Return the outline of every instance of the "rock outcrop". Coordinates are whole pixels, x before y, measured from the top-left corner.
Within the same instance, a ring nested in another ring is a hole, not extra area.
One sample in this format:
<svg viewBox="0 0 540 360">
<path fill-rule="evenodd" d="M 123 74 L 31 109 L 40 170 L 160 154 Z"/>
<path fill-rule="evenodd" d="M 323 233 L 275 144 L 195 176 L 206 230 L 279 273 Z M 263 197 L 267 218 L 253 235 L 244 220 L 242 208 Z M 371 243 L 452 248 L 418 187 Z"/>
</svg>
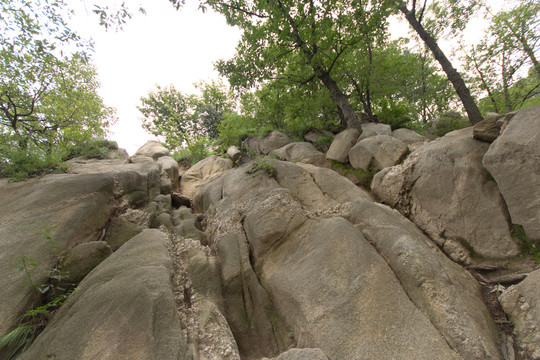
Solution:
<svg viewBox="0 0 540 360">
<path fill-rule="evenodd" d="M 348 161 L 349 153 L 350 149 L 356 144 L 357 140 L 360 135 L 360 131 L 354 128 L 350 128 L 343 131 L 336 135 L 326 155 L 327 159 L 336 161 L 341 163 L 345 163 Z"/>
<path fill-rule="evenodd" d="M 511 217 L 512 223 L 522 225 L 530 239 L 540 239 L 540 110 L 540 106 L 536 106 L 518 112 L 507 124 L 501 134 L 491 145 L 483 158 L 483 164 L 494 178 L 507 205 Z"/>
<path fill-rule="evenodd" d="M 472 254 L 487 258 L 508 258 L 519 254 L 519 248 L 510 235 L 509 220 L 505 203 L 500 194 L 496 183 L 490 179 L 489 174 L 482 165 L 482 159 L 490 144 L 473 139 L 471 128 L 451 132 L 442 138 L 427 144 L 409 156 L 403 164 L 383 170 L 374 176 L 372 187 L 373 194 L 383 202 L 398 210 L 413 221 L 418 227 L 424 231 L 455 260 L 468 263 Z"/>
</svg>

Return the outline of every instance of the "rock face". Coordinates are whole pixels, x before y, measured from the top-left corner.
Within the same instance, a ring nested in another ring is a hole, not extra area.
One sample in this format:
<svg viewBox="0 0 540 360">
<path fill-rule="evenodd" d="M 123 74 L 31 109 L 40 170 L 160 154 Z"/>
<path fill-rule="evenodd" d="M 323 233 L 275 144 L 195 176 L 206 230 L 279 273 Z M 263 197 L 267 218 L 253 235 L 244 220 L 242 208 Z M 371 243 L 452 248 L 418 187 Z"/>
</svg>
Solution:
<svg viewBox="0 0 540 360">
<path fill-rule="evenodd" d="M 104 262 L 81 283 L 78 290 L 60 310 L 29 350 L 24 353 L 21 359 L 37 359 L 44 355 L 60 360 L 65 359 L 185 359 L 191 358 L 186 339 L 182 332 L 170 279 L 172 271 L 172 264 L 167 252 L 166 239 L 163 234 L 155 230 L 147 230 L 131 240 Z"/>
<path fill-rule="evenodd" d="M 381 170 L 386 167 L 393 166 L 399 163 L 409 150 L 407 145 L 400 140 L 388 135 L 376 135 L 360 140 L 357 144 L 353 146 L 349 152 L 349 161 L 355 169 L 366 169 Z"/>
<path fill-rule="evenodd" d="M 204 179 L 216 174 L 219 174 L 232 168 L 232 160 L 221 158 L 216 155 L 213 155 L 203 160 L 202 160 L 190 168 L 181 178 L 180 185 L 181 192 L 185 195 L 189 197 L 196 187 L 200 185 Z"/>
<path fill-rule="evenodd" d="M 492 143 L 483 159 L 483 164 L 496 181 L 510 213 L 512 223 L 522 225 L 530 239 L 540 239 L 540 111 L 540 106 L 536 106 L 518 112 L 509 122 L 500 136 Z"/>
<path fill-rule="evenodd" d="M 405 143 L 409 145 L 414 144 L 427 142 L 427 139 L 423 136 L 419 134 L 412 130 L 404 128 L 400 128 L 393 131 L 392 134 L 393 137 L 400 140 Z"/>
<path fill-rule="evenodd" d="M 378 135 L 391 135 L 392 133 L 391 126 L 387 124 L 379 123 L 361 123 L 362 133 L 356 141 L 360 141 L 366 138 Z"/>
<path fill-rule="evenodd" d="M 149 141 L 138 149 L 134 155 L 134 157 L 144 156 L 149 157 L 155 160 L 163 156 L 168 156 L 170 151 L 163 146 L 157 141 Z"/>
<path fill-rule="evenodd" d="M 252 137 L 245 140 L 244 142 L 248 149 L 252 151 L 257 154 L 262 154 L 267 155 L 272 151 L 282 147 L 290 143 L 291 139 L 285 134 L 281 132 L 277 131 L 270 131 L 265 137 L 261 139 L 258 137 Z"/>
<path fill-rule="evenodd" d="M 492 142 L 499 136 L 501 128 L 496 119 L 497 118 L 491 117 L 493 118 L 487 118 L 474 125 L 473 134 L 474 138 L 480 140 L 488 142 Z"/>
<path fill-rule="evenodd" d="M 372 202 L 370 196 L 344 178 L 338 181 L 329 174 L 333 171 L 308 165 L 273 161 L 274 177 L 258 171 L 249 176 L 249 165 L 229 172 L 197 189 L 193 196 L 196 209 L 207 209 L 208 223 L 206 232 L 221 261 L 221 274 L 227 319 L 238 343 L 241 355 L 246 358 L 275 357 L 290 347 L 317 348 L 329 359 L 392 358 L 439 359 L 499 359 L 495 326 L 480 298 L 478 284 L 469 274 L 444 256 L 420 231 L 398 213 Z"/>
<path fill-rule="evenodd" d="M 46 283 L 48 271 L 53 267 L 59 252 L 89 241 L 98 240 L 112 212 L 114 177 L 109 174 L 78 175 L 65 174 L 61 175 L 49 175 L 39 179 L 33 179 L 20 183 L 9 183 L 0 187 L 0 266 L 0 285 L 3 290 L 0 294 L 0 335 L 3 335 L 17 325 L 19 317 L 37 301 L 30 286 L 25 286 L 28 280 L 18 268 L 23 257 L 31 259 L 38 265 L 31 269 L 32 281 L 38 284 Z M 52 247 L 45 234 L 54 239 Z"/>
<path fill-rule="evenodd" d="M 359 130 L 353 128 L 349 128 L 336 135 L 326 155 L 327 159 L 336 161 L 342 163 L 347 163 L 350 149 L 354 146 L 360 134 Z"/>
<path fill-rule="evenodd" d="M 510 236 L 509 223 L 504 202 L 498 190 L 497 184 L 489 179 L 489 175 L 480 162 L 489 144 L 472 139 L 472 127 L 450 133 L 443 137 L 426 145 L 409 156 L 403 164 L 391 168 L 387 168 L 375 175 L 372 185 L 373 194 L 383 202 L 395 208 L 408 217 L 442 247 L 457 261 L 470 262 L 465 247 L 470 247 L 478 255 L 489 258 L 507 258 L 519 254 L 519 248 Z M 467 244 L 464 248 L 462 242 Z"/>
<path fill-rule="evenodd" d="M 62 270 L 67 272 L 68 282 L 78 283 L 92 270 L 113 253 L 110 246 L 104 241 L 94 241 L 89 243 L 80 244 L 69 250 L 64 257 L 62 264 Z"/>
<path fill-rule="evenodd" d="M 509 316 L 510 320 L 514 323 L 516 336 L 520 344 L 527 352 L 532 359 L 540 359 L 540 329 L 539 325 L 540 313 L 540 269 L 531 273 L 524 281 L 507 289 L 499 298 L 501 304 L 504 310 Z"/>
<path fill-rule="evenodd" d="M 324 163 L 324 154 L 316 149 L 311 143 L 307 142 L 294 142 L 284 146 L 273 151 L 273 153 L 279 157 L 288 161 L 297 162 L 321 162 L 321 159 Z"/>
</svg>

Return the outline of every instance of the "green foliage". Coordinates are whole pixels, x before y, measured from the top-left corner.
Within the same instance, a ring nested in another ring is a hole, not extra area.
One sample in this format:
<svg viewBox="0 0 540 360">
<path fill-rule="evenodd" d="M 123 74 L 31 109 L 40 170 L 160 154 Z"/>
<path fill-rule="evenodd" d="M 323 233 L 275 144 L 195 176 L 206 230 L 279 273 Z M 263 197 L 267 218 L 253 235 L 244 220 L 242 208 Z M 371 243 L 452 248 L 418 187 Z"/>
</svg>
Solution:
<svg viewBox="0 0 540 360">
<path fill-rule="evenodd" d="M 66 146 L 66 154 L 64 155 L 64 159 L 71 159 L 77 157 L 81 157 L 87 159 L 106 159 L 110 151 L 114 150 L 118 150 L 118 145 L 116 142 L 105 139 L 92 139 L 86 142 L 75 143 L 70 146 Z"/>
<path fill-rule="evenodd" d="M 27 311 L 20 319 L 17 327 L 5 335 L 0 338 L 0 351 L 6 352 L 6 360 L 15 359 L 31 345 L 33 341 L 46 326 L 50 318 L 57 309 L 62 306 L 73 291 L 58 286 L 65 280 L 65 275 L 60 268 L 56 267 L 48 273 L 48 282 L 44 284 L 38 284 L 33 279 L 33 271 L 38 265 L 35 259 L 22 255 L 17 261 L 18 270 L 24 273 L 24 280 L 27 286 L 31 288 L 37 298 L 41 299 L 41 305 Z M 34 230 L 42 235 L 48 241 L 54 255 L 59 256 L 56 242 L 49 231 L 54 227 L 43 225 L 43 228 Z"/>
<path fill-rule="evenodd" d="M 272 162 L 272 160 L 266 158 L 260 157 L 258 157 L 252 161 L 251 166 L 246 173 L 249 174 L 254 174 L 260 172 L 262 172 L 273 178 L 275 178 L 277 174 Z"/>
<path fill-rule="evenodd" d="M 534 240 L 530 240 L 526 234 L 525 231 L 521 225 L 513 225 L 511 234 L 513 238 L 517 240 L 521 248 L 523 253 L 531 257 L 532 260 L 539 264 L 540 264 L 540 239 Z"/>
<path fill-rule="evenodd" d="M 211 141 L 205 137 L 199 137 L 198 139 L 194 140 L 188 145 L 177 150 L 171 155 L 177 162 L 182 163 L 187 166 L 191 166 L 213 154 L 213 153 L 210 149 L 212 145 Z"/>
<path fill-rule="evenodd" d="M 313 145 L 319 150 L 323 152 L 327 151 L 331 145 L 334 139 L 334 137 L 329 135 L 322 135 L 315 141 Z"/>
<path fill-rule="evenodd" d="M 200 95 L 182 93 L 173 86 L 163 88 L 158 85 L 156 91 L 150 91 L 147 97 L 141 97 L 141 106 L 137 107 L 143 116 L 143 128 L 154 135 L 164 137 L 166 146 L 171 149 L 181 148 L 185 145 L 189 146 L 200 137 L 218 138 L 218 126 L 227 114 L 232 111 L 233 103 L 232 96 L 221 81 L 208 83 L 200 82 L 194 85 L 201 91 Z"/>
<path fill-rule="evenodd" d="M 470 126 L 471 125 L 469 121 L 458 113 L 453 112 L 449 112 L 442 115 L 438 120 L 434 122 L 430 131 L 435 135 L 439 136 L 443 136 L 448 133 L 452 131 L 462 129 Z"/>
<path fill-rule="evenodd" d="M 47 153 L 41 149 L 32 144 L 28 144 L 27 148 L 20 148 L 15 145 L 9 148 L 9 142 L 6 147 L 0 144 L 0 177 L 6 177 L 13 181 L 22 181 L 31 178 L 40 176 L 51 173 L 63 173 L 68 171 L 68 166 L 62 162 L 62 154 L 57 152 Z"/>
<path fill-rule="evenodd" d="M 344 164 L 333 160 L 329 160 L 330 164 L 331 164 L 333 169 L 335 170 L 343 176 L 350 174 L 354 175 L 358 181 L 358 185 L 359 185 L 368 190 L 372 189 L 371 188 L 371 182 L 376 172 L 370 169 L 367 170 L 363 169 L 355 169 L 348 164 Z"/>
</svg>

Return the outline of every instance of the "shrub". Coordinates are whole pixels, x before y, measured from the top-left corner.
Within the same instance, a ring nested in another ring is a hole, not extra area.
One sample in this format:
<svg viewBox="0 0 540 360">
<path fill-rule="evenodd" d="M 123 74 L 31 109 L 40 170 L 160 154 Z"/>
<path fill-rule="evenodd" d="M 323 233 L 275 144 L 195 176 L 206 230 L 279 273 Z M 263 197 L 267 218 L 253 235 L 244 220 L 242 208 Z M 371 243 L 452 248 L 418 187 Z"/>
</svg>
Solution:
<svg viewBox="0 0 540 360">
<path fill-rule="evenodd" d="M 172 156 L 178 163 L 182 163 L 187 166 L 191 166 L 202 160 L 207 157 L 213 154 L 213 151 L 210 149 L 212 144 L 208 139 L 204 137 L 200 137 L 185 147 L 175 151 Z"/>
<path fill-rule="evenodd" d="M 29 145 L 25 150 L 17 147 L 10 149 L 4 149 L 0 155 L 0 176 L 10 178 L 10 181 L 21 181 L 51 173 L 63 173 L 68 171 L 68 166 L 63 163 L 61 155 L 55 152 L 47 154 L 42 150 L 34 146 Z"/>
<path fill-rule="evenodd" d="M 449 132 L 465 128 L 471 126 L 471 124 L 468 119 L 464 117 L 460 114 L 456 112 L 447 112 L 438 119 L 434 120 L 432 124 L 431 131 L 434 135 L 443 136 Z"/>
</svg>

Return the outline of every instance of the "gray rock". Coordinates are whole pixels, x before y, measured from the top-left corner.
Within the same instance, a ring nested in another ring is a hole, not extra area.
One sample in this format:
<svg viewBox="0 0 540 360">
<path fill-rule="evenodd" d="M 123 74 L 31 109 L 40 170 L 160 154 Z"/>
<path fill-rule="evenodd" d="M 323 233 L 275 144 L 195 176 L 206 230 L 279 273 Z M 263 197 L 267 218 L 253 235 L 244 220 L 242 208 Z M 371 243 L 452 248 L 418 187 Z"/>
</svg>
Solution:
<svg viewBox="0 0 540 360">
<path fill-rule="evenodd" d="M 155 217 L 155 218 L 152 222 L 151 227 L 157 229 L 161 227 L 161 226 L 165 226 L 167 229 L 171 230 L 173 229 L 173 225 L 171 217 L 172 216 L 167 213 L 163 213 L 159 215 Z"/>
<path fill-rule="evenodd" d="M 540 359 L 540 291 L 540 270 L 536 270 L 529 274 L 527 278 L 520 283 L 510 287 L 500 295 L 499 300 L 504 310 L 509 316 L 514 325 L 514 333 L 521 347 L 524 348 L 533 359 Z"/>
<path fill-rule="evenodd" d="M 192 202 L 190 198 L 186 196 L 177 193 L 173 193 L 171 194 L 172 202 L 172 206 L 175 208 L 179 208 L 183 206 L 190 208 L 192 207 Z"/>
<path fill-rule="evenodd" d="M 540 106 L 535 106 L 518 112 L 509 122 L 506 128 L 496 140 L 492 143 L 483 159 L 483 164 L 494 178 L 507 205 L 510 213 L 512 223 L 522 225 L 530 239 L 540 239 L 540 111 Z"/>
<path fill-rule="evenodd" d="M 230 146 L 227 150 L 227 154 L 232 161 L 235 162 L 239 159 L 241 155 L 241 151 L 235 146 Z"/>
<path fill-rule="evenodd" d="M 116 251 L 121 246 L 133 237 L 137 235 L 142 231 L 140 226 L 136 225 L 131 222 L 124 216 L 120 216 L 112 219 L 106 233 L 104 240 L 108 243 L 112 250 L 112 251 Z"/>
<path fill-rule="evenodd" d="M 347 219 L 357 226 L 388 264 L 411 300 L 420 311 L 428 317 L 430 321 L 443 336 L 448 344 L 465 359 L 501 359 L 497 344 L 499 340 L 497 329 L 483 301 L 480 287 L 476 280 L 465 270 L 449 259 L 415 226 L 396 211 L 386 206 L 362 199 L 357 199 Z"/>
<path fill-rule="evenodd" d="M 322 350 L 317 348 L 304 348 L 302 349 L 291 349 L 282 354 L 277 357 L 277 360 L 328 360 L 328 359 Z"/>
<path fill-rule="evenodd" d="M 174 189 L 177 186 L 179 177 L 178 163 L 172 157 L 168 156 L 163 156 L 157 159 L 157 163 L 161 165 L 161 174 L 167 176 L 171 182 Z"/>
<path fill-rule="evenodd" d="M 489 179 L 489 175 L 482 165 L 481 160 L 489 144 L 472 139 L 472 127 L 450 133 L 443 137 L 427 144 L 407 158 L 403 164 L 385 169 L 375 175 L 372 184 L 372 194 L 383 202 L 395 208 L 408 217 L 442 247 L 450 251 L 449 243 L 461 250 L 448 253 L 456 260 L 467 263 L 471 260 L 462 256 L 460 243 L 465 242 L 480 256 L 491 258 L 506 258 L 518 255 L 519 249 L 511 237 L 505 205 L 495 182 Z"/>
<path fill-rule="evenodd" d="M 153 158 L 154 161 L 161 157 L 169 155 L 169 150 L 167 149 L 157 141 L 149 141 L 136 151 L 135 156 L 145 156 Z"/>
<path fill-rule="evenodd" d="M 277 131 L 272 131 L 267 134 L 264 138 L 260 140 L 259 145 L 259 149 L 262 154 L 267 155 L 272 151 L 282 147 L 290 143 L 291 139 L 285 134 L 281 132 Z"/>
<path fill-rule="evenodd" d="M 396 138 L 409 145 L 411 144 L 422 143 L 426 142 L 429 140 L 427 138 L 419 134 L 412 130 L 404 128 L 401 128 L 397 129 L 392 132 L 392 136 Z"/>
<path fill-rule="evenodd" d="M 22 355 L 21 359 L 37 359 L 47 354 L 59 360 L 67 359 L 191 359 L 186 340 L 183 334 L 170 281 L 172 266 L 166 245 L 166 235 L 156 230 L 148 230 L 133 238 L 105 261 L 80 283 L 79 288 L 56 314 L 45 330 L 39 336 L 30 348 Z"/>
<path fill-rule="evenodd" d="M 154 162 L 154 160 L 153 158 L 149 156 L 139 155 L 133 155 L 133 156 L 129 158 L 130 163 L 137 164 L 146 163 L 150 163 Z"/>
<path fill-rule="evenodd" d="M 213 155 L 199 162 L 193 166 L 181 177 L 180 188 L 183 195 L 190 197 L 191 193 L 195 190 L 196 187 L 200 185 L 206 180 L 213 175 L 220 174 L 232 168 L 232 161 L 229 159 L 225 159 L 221 158 L 216 155 Z"/>
<path fill-rule="evenodd" d="M 0 295 L 0 337 L 18 325 L 20 316 L 37 303 L 33 291 L 27 284 L 28 279 L 18 269 L 20 261 L 23 257 L 29 258 L 38 265 L 32 269 L 32 281 L 38 284 L 46 283 L 49 271 L 53 268 L 61 252 L 82 243 L 99 239 L 112 211 L 114 180 L 111 174 L 74 175 L 70 174 L 48 175 L 39 179 L 33 179 L 22 182 L 4 184 L 0 188 L 0 268 L 0 286 L 3 290 Z M 53 247 L 41 231 L 44 230 L 53 240 Z"/>
<path fill-rule="evenodd" d="M 375 135 L 359 141 L 349 152 L 349 161 L 354 168 L 359 169 L 367 169 L 380 170 L 386 167 L 393 166 L 399 163 L 409 150 L 407 145 L 401 141 L 389 135 Z"/>
<path fill-rule="evenodd" d="M 501 127 L 497 122 L 496 117 L 490 117 L 492 118 L 487 118 L 481 121 L 474 125 L 473 130 L 473 137 L 478 140 L 485 141 L 491 143 L 499 136 Z"/>
<path fill-rule="evenodd" d="M 173 190 L 173 185 L 171 181 L 168 177 L 164 176 L 161 177 L 160 186 L 160 193 L 164 195 L 171 194 Z"/>
<path fill-rule="evenodd" d="M 357 140 L 360 135 L 360 133 L 357 129 L 349 128 L 337 134 L 332 143 L 326 155 L 327 159 L 336 161 L 342 163 L 347 163 L 350 149 L 356 144 Z"/>
<path fill-rule="evenodd" d="M 392 133 L 391 126 L 387 124 L 379 123 L 373 123 L 371 122 L 367 123 L 361 123 L 362 133 L 356 141 L 360 141 L 364 139 L 372 136 L 381 135 L 391 135 Z"/>
<path fill-rule="evenodd" d="M 112 250 L 106 241 L 93 241 L 84 244 L 80 244 L 69 250 L 65 254 L 61 264 L 61 270 L 65 274 L 67 282 L 78 283 L 92 270 L 100 264 L 105 259 L 112 254 Z"/>
<path fill-rule="evenodd" d="M 304 162 L 309 163 L 313 161 L 316 162 L 320 162 L 321 158 L 324 162 L 324 154 L 316 149 L 311 143 L 307 142 L 294 142 L 284 146 L 273 151 L 273 153 L 279 157 L 288 161 L 297 162 Z"/>
</svg>

